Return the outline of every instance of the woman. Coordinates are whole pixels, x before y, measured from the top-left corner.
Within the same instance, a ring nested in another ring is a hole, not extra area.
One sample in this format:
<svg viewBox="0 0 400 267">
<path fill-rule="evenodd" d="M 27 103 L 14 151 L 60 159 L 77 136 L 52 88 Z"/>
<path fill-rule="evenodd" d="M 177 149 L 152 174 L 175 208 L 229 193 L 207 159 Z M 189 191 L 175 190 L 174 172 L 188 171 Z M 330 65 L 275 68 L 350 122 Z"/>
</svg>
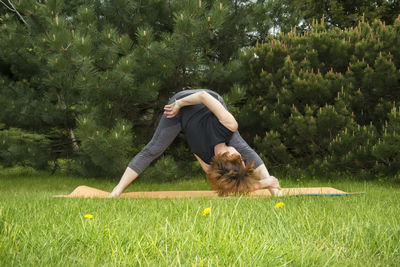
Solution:
<svg viewBox="0 0 400 267">
<path fill-rule="evenodd" d="M 119 196 L 123 191 L 153 160 L 159 157 L 172 142 L 181 130 L 183 130 L 191 150 L 205 172 L 212 188 L 216 190 L 220 196 L 232 193 L 244 193 L 267 187 L 273 195 L 281 195 L 279 183 L 275 177 L 269 175 L 267 169 L 259 156 L 248 145 L 238 133 L 238 123 L 228 110 L 221 96 L 210 90 L 198 89 L 181 91 L 172 97 L 164 108 L 164 113 L 152 139 L 141 152 L 137 154 L 129 164 L 118 185 L 114 188 L 109 197 Z"/>
</svg>

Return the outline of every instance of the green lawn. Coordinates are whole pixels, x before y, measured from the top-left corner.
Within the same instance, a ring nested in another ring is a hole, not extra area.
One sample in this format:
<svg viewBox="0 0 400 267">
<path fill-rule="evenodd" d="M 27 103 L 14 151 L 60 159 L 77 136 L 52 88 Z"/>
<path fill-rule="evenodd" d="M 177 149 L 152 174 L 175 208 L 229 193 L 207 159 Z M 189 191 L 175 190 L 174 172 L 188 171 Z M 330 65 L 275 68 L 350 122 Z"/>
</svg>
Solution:
<svg viewBox="0 0 400 267">
<path fill-rule="evenodd" d="M 363 195 L 343 196 L 317 196 L 256 199 L 246 198 L 124 199 L 52 199 L 52 194 L 65 194 L 82 184 L 110 191 L 117 181 L 88 179 L 50 175 L 41 173 L 21 174 L 3 170 L 0 175 L 0 266 L 112 266 L 116 265 L 151 266 L 299 266 L 400 266 L 400 186 L 385 182 L 341 181 L 318 181 L 281 178 L 282 187 L 311 186 L 330 186 L 349 192 L 367 192 Z M 138 179 L 125 191 L 158 190 L 181 190 L 209 189 L 203 177 L 172 182 L 148 182 Z M 273 206 L 280 201 L 284 202 L 284 207 L 278 210 Z M 211 208 L 211 213 L 203 217 L 202 212 L 206 208 Z M 84 214 L 93 214 L 93 219 L 85 219 Z"/>
</svg>

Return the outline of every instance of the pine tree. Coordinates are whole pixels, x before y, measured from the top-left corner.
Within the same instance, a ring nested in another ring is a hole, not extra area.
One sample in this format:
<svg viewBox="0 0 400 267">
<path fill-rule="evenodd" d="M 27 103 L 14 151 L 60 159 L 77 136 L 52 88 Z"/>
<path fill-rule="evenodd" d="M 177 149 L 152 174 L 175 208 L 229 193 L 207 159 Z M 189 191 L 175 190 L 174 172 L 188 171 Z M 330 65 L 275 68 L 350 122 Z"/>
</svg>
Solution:
<svg viewBox="0 0 400 267">
<path fill-rule="evenodd" d="M 386 121 L 381 131 L 381 137 L 378 138 L 378 142 L 374 145 L 372 150 L 372 154 L 375 158 L 374 172 L 381 173 L 398 177 L 400 173 L 400 154 L 398 149 L 400 145 L 400 138 L 399 134 L 400 128 L 400 110 L 398 106 L 394 106 L 391 111 L 388 115 L 388 121 Z"/>
<path fill-rule="evenodd" d="M 328 27 L 337 27 L 342 29 L 354 27 L 361 21 L 373 22 L 377 18 L 388 25 L 394 23 L 400 11 L 400 3 L 397 1 L 373 0 L 375 1 L 365 0 L 340 0 L 336 1 L 320 0 L 298 0 L 291 3 L 294 5 L 300 10 L 305 21 L 301 28 L 306 28 L 312 26 L 312 21 L 324 19 Z"/>
<path fill-rule="evenodd" d="M 116 175 L 129 160 L 129 155 L 147 143 L 162 113 L 162 107 L 173 93 L 188 88 L 211 88 L 222 94 L 230 93 L 229 105 L 241 101 L 235 85 L 244 77 L 237 59 L 239 49 L 253 42 L 246 34 L 253 29 L 247 18 L 253 4 L 249 1 L 203 1 L 199 0 L 167 1 L 148 0 L 137 2 L 125 0 L 117 1 L 82 1 L 74 2 L 50 0 L 46 2 L 15 1 L 13 11 L 1 3 L 0 37 L 0 81 L 4 86 L 0 87 L 1 104 L 6 107 L 0 115 L 0 122 L 4 123 L 4 131 L 14 127 L 33 134 L 44 134 L 53 162 L 59 157 L 72 160 L 74 168 L 84 175 Z M 111 167 L 107 169 L 105 154 L 114 155 L 118 153 Z M 98 129 L 90 131 L 91 140 L 85 133 L 89 124 Z M 130 130 L 122 132 L 121 124 Z M 122 138 L 115 141 L 115 134 Z M 87 125 L 81 122 L 86 117 Z"/>
<path fill-rule="evenodd" d="M 398 54 L 396 33 L 400 30 L 400 20 L 396 20 L 395 25 L 387 26 L 378 20 L 373 23 L 360 22 L 356 28 L 343 30 L 337 28 L 327 29 L 323 22 L 314 22 L 313 27 L 309 32 L 299 34 L 295 31 L 275 37 L 270 36 L 267 41 L 243 52 L 242 60 L 246 74 L 245 84 L 240 85 L 245 88 L 247 101 L 242 105 L 239 120 L 242 132 L 249 132 L 257 136 L 253 139 L 256 150 L 260 152 L 268 163 L 275 167 L 285 166 L 289 158 L 291 166 L 316 171 L 344 171 L 380 173 L 395 175 L 394 170 L 397 166 L 397 155 L 394 151 L 396 137 L 388 131 L 385 121 L 391 121 L 391 125 L 395 125 L 391 111 L 398 101 L 399 71 L 400 61 L 393 55 Z"/>
<path fill-rule="evenodd" d="M 125 0 L 115 1 L 62 1 L 50 0 L 45 2 L 15 1 L 12 8 L 5 2 L 0 4 L 0 104 L 3 108 L 0 114 L 1 162 L 8 166 L 15 164 L 47 168 L 58 159 L 68 159 L 75 170 L 84 175 L 119 175 L 132 156 L 148 142 L 161 115 L 163 106 L 174 92 L 189 88 L 210 88 L 224 95 L 230 109 L 238 119 L 241 133 L 271 166 L 285 166 L 333 169 L 341 167 L 353 171 L 386 172 L 395 175 L 398 159 L 394 151 L 397 144 L 397 117 L 394 119 L 393 107 L 398 109 L 400 53 L 399 49 L 400 19 L 386 20 L 386 11 L 370 12 L 370 5 L 362 1 L 357 3 L 368 10 L 362 18 L 359 14 L 349 28 L 345 28 L 356 13 L 341 14 L 348 7 L 346 2 L 331 2 L 336 5 L 321 20 L 305 21 L 305 28 L 284 33 L 303 16 L 324 9 L 325 2 L 302 1 L 308 5 L 318 5 L 303 13 L 297 2 L 284 1 L 280 7 L 277 1 L 204 1 L 200 0 L 172 1 L 145 0 L 138 2 Z M 178 138 L 171 150 L 176 159 L 192 157 L 183 140 Z M 267 33 L 270 26 L 280 27 L 283 33 L 276 36 Z M 385 21 L 371 20 L 385 13 Z M 388 2 L 374 2 L 378 7 L 387 6 Z M 266 14 L 272 14 L 272 20 L 265 18 Z M 388 9 L 397 10 L 395 4 Z M 168 159 L 166 164 L 175 165 Z"/>
</svg>

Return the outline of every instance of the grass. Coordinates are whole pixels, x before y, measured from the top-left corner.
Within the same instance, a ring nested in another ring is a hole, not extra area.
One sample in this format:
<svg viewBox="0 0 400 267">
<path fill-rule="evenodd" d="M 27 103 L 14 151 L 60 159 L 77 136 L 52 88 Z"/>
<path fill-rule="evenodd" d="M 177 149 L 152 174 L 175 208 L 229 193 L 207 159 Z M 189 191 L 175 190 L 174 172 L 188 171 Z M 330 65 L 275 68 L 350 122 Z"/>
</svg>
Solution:
<svg viewBox="0 0 400 267">
<path fill-rule="evenodd" d="M 294 197 L 257 199 L 235 197 L 231 198 L 140 199 L 52 199 L 52 194 L 65 194 L 82 184 L 110 191 L 117 181 L 78 178 L 58 175 L 52 176 L 45 173 L 23 173 L 3 170 L 0 175 L 0 266 L 121 266 L 273 266 L 400 266 L 400 228 L 399 224 L 400 196 L 399 186 L 388 182 L 334 181 L 295 180 L 282 178 L 281 182 L 284 187 L 306 186 L 330 186 L 349 192 L 367 192 L 363 195 L 343 196 Z M 125 191 L 160 190 L 182 190 L 209 189 L 203 177 L 173 182 L 148 182 L 138 179 Z M 278 201 L 284 202 L 284 207 L 280 209 L 273 208 Z M 210 206 L 210 215 L 203 216 L 202 211 Z M 93 214 L 93 219 L 85 219 L 84 214 Z"/>
</svg>

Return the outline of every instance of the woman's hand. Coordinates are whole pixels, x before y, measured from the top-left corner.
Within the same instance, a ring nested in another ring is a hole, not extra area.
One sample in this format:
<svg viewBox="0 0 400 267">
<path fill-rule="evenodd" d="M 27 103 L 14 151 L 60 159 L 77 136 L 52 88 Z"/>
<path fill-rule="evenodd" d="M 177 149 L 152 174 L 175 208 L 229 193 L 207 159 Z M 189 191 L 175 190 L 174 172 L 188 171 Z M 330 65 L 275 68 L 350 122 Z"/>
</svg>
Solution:
<svg viewBox="0 0 400 267">
<path fill-rule="evenodd" d="M 273 176 L 268 176 L 270 177 L 266 179 L 266 183 L 267 183 L 266 187 L 271 188 L 273 188 L 281 190 L 280 183 L 279 185 L 279 180 Z"/>
<path fill-rule="evenodd" d="M 164 106 L 164 114 L 166 114 L 167 118 L 172 118 L 176 116 L 179 113 L 180 107 L 178 100 L 177 100 L 171 104 L 167 105 Z"/>
<path fill-rule="evenodd" d="M 272 196 L 282 196 L 284 195 L 282 191 L 281 192 L 281 187 L 278 179 L 273 176 L 270 175 L 264 164 L 261 165 L 255 169 L 255 173 L 261 178 L 260 183 L 260 189 L 263 188 L 268 188 Z"/>
<path fill-rule="evenodd" d="M 283 189 L 280 186 L 278 179 L 273 176 L 270 176 L 267 183 L 270 184 L 266 186 L 269 190 L 272 196 L 279 197 L 284 196 L 283 192 L 281 190 Z"/>
</svg>

